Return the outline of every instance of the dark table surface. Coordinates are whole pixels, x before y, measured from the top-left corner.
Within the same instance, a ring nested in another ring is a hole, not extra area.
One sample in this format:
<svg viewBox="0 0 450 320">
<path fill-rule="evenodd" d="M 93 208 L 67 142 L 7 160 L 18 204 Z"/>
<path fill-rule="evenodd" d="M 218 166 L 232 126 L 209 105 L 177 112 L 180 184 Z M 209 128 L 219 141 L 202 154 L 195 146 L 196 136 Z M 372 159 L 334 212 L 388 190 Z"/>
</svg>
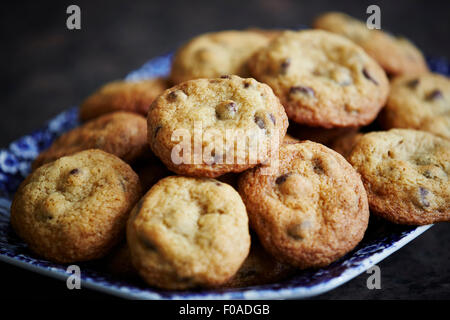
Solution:
<svg viewBox="0 0 450 320">
<path fill-rule="evenodd" d="M 310 24 L 314 16 L 324 11 L 334 10 L 343 11 L 360 18 L 365 18 L 367 5 L 376 4 L 380 5 L 382 28 L 407 37 L 414 41 L 425 53 L 450 58 L 449 32 L 450 28 L 450 1 L 341 1 L 324 0 L 304 1 L 282 0 L 242 1 L 115 1 L 84 1 L 34 2 L 9 5 L 3 4 L 0 14 L 1 34 L 0 64 L 2 73 L 0 92 L 1 96 L 0 115 L 0 147 L 5 147 L 13 140 L 41 126 L 47 120 L 67 108 L 78 104 L 83 98 L 105 82 L 122 77 L 154 56 L 169 52 L 194 35 L 215 30 L 254 27 L 293 27 Z M 340 287 L 317 298 L 322 299 L 450 299 L 450 224 L 444 223 L 435 226 L 418 238 L 380 263 L 381 273 L 381 290 L 368 290 L 366 284 L 368 274 L 365 273 Z M 64 282 L 51 279 L 0 262 L 0 282 L 2 286 L 2 296 L 21 298 L 108 298 L 109 296 L 86 289 L 68 291 Z M 81 30 L 71 31 L 66 28 L 66 9 L 72 3 L 81 7 Z"/>
</svg>

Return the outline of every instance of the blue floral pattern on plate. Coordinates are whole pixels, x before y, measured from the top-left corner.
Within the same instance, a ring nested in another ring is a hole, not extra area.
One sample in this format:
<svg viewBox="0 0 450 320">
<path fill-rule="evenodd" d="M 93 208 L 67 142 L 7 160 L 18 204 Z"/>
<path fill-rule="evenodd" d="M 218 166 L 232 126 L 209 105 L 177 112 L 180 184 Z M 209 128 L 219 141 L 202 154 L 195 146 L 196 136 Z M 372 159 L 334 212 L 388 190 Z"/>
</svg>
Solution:
<svg viewBox="0 0 450 320">
<path fill-rule="evenodd" d="M 310 297 L 330 290 L 350 280 L 380 261 L 428 229 L 432 225 L 417 227 L 395 225 L 376 218 L 371 218 L 367 232 L 362 242 L 351 252 L 325 268 L 301 271 L 296 276 L 278 283 L 266 285 L 235 289 L 196 290 L 179 292 L 159 290 L 146 286 L 143 282 L 119 279 L 108 273 L 101 262 L 91 262 L 78 264 L 82 271 L 82 286 L 98 290 L 126 298 L 141 299 L 273 299 Z M 73 107 L 49 121 L 46 126 L 11 143 L 7 149 L 0 150 L 0 260 L 46 275 L 65 280 L 70 275 L 66 273 L 67 266 L 50 262 L 35 256 L 14 233 L 9 222 L 9 215 L 12 196 L 19 185 L 30 171 L 30 164 L 40 151 L 48 147 L 55 138 L 64 132 L 78 125 L 78 107 Z M 130 73 L 125 79 L 130 81 L 168 75 L 173 54 L 168 54 L 151 60 L 139 69 Z M 450 66 L 444 58 L 428 58 L 427 62 L 433 71 L 449 75 Z"/>
</svg>

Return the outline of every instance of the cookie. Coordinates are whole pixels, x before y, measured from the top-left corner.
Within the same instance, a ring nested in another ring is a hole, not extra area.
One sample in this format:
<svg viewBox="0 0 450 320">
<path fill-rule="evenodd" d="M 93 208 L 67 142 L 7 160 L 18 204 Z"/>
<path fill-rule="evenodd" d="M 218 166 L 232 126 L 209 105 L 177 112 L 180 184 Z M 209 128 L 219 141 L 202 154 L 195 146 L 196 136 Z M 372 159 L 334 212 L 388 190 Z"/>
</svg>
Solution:
<svg viewBox="0 0 450 320">
<path fill-rule="evenodd" d="M 147 124 L 145 118 L 136 114 L 125 112 L 114 112 L 102 116 L 86 123 L 64 134 L 55 140 L 48 149 L 40 153 L 33 163 L 31 168 L 35 169 L 44 164 L 55 160 L 61 157 L 73 154 L 80 151 L 90 149 L 99 149 L 117 156 L 126 162 L 131 163 L 151 152 L 147 142 Z"/>
<path fill-rule="evenodd" d="M 222 32 L 209 33 L 203 34 L 194 38 L 178 50 L 174 58 L 171 71 L 171 80 L 175 84 L 198 78 L 216 78 L 222 75 L 237 75 L 243 77 L 248 77 L 247 61 L 254 52 L 268 44 L 271 40 L 270 33 L 261 34 L 260 32 L 250 31 L 220 31 Z"/>
<path fill-rule="evenodd" d="M 450 191 L 449 187 L 450 165 L 450 142 L 426 132 L 407 129 L 391 129 L 393 130 L 365 134 L 354 147 L 348 159 L 361 176 L 368 194 L 369 203 L 372 212 L 395 223 L 414 225 L 422 225 L 442 221 L 450 221 Z"/>
<path fill-rule="evenodd" d="M 338 137 L 332 141 L 331 146 L 332 149 L 339 153 L 346 158 L 348 157 L 356 144 L 363 135 L 363 133 L 358 132 L 355 130 L 346 133 Z"/>
<path fill-rule="evenodd" d="M 279 282 L 293 275 L 297 269 L 297 268 L 280 262 L 274 259 L 271 255 L 266 252 L 257 239 L 252 237 L 250 253 L 236 274 L 226 283 L 221 287 L 232 288 L 238 288 L 261 285 Z"/>
<path fill-rule="evenodd" d="M 326 145 L 327 146 L 331 145 L 335 139 L 339 137 L 353 132 L 357 132 L 358 128 L 353 127 L 345 128 L 334 128 L 328 129 L 320 127 L 313 127 L 304 125 L 300 125 L 295 123 L 291 123 L 288 128 L 288 132 L 291 136 L 296 138 L 298 140 L 308 140 Z"/>
<path fill-rule="evenodd" d="M 279 36 L 283 31 L 287 31 L 283 29 L 269 29 L 253 28 L 249 28 L 245 30 L 257 33 L 263 35 L 269 39 L 270 40 L 272 40 Z"/>
<path fill-rule="evenodd" d="M 334 151 L 320 144 L 309 141 L 298 143 L 281 145 L 278 166 L 271 174 L 264 174 L 262 166 L 251 169 L 242 174 L 239 181 L 239 191 L 246 206 L 251 226 L 256 232 L 264 248 L 278 260 L 303 269 L 311 267 L 323 267 L 341 257 L 355 247 L 363 237 L 368 225 L 369 211 L 366 193 L 359 175 L 343 157 Z"/>
<path fill-rule="evenodd" d="M 150 285 L 165 289 L 186 289 L 200 286 L 205 287 L 217 286 L 226 282 L 236 273 L 248 254 L 250 245 L 250 239 L 248 227 L 248 220 L 245 207 L 238 193 L 230 186 L 213 179 L 172 176 L 159 181 L 141 200 L 130 215 L 127 228 L 127 238 L 133 264 L 143 279 Z"/>
<path fill-rule="evenodd" d="M 380 121 L 383 127 L 387 129 L 396 128 L 407 128 L 420 130 L 430 132 L 443 138 L 450 139 L 450 80 L 446 77 L 438 74 L 428 73 L 417 76 L 404 76 L 395 78 L 391 84 L 391 91 L 386 106 L 380 115 Z"/>
<path fill-rule="evenodd" d="M 82 121 L 86 121 L 100 116 L 104 114 L 119 111 L 124 111 L 131 112 L 146 116 L 149 107 L 156 97 L 169 87 L 168 80 L 161 78 L 148 79 L 137 81 L 118 81 L 107 83 L 83 101 L 80 108 L 79 116 Z"/>
<path fill-rule="evenodd" d="M 138 273 L 132 264 L 131 259 L 130 251 L 126 242 L 123 242 L 113 249 L 113 251 L 107 256 L 106 261 L 106 265 L 108 272 L 114 275 L 124 279 L 136 280 L 139 279 Z"/>
<path fill-rule="evenodd" d="M 139 179 L 129 165 L 113 155 L 99 150 L 86 150 L 70 156 L 64 157 L 40 167 L 28 176 L 20 186 L 14 197 L 11 208 L 11 225 L 17 233 L 28 245 L 33 252 L 51 261 L 65 263 L 84 261 L 100 258 L 106 255 L 111 248 L 116 244 L 123 235 L 129 213 L 140 196 L 140 190 Z"/>
<path fill-rule="evenodd" d="M 288 134 L 286 134 L 283 141 L 284 144 L 297 143 L 301 141 L 296 138 L 295 138 Z"/>
<path fill-rule="evenodd" d="M 386 32 L 375 29 L 368 29 L 365 23 L 346 14 L 334 12 L 330 12 L 319 16 L 313 23 L 314 28 L 317 28 L 338 34 L 347 38 L 353 41 L 364 49 L 371 57 L 375 59 L 388 74 L 395 75 L 419 74 L 429 71 L 426 62 L 420 50 L 416 47 L 408 40 L 402 37 L 396 37 Z"/>
<path fill-rule="evenodd" d="M 278 150 L 279 142 L 283 140 L 288 124 L 287 116 L 282 105 L 269 87 L 252 79 L 244 79 L 237 76 L 225 76 L 217 79 L 200 79 L 188 81 L 169 89 L 154 101 L 148 113 L 148 141 L 153 151 L 171 171 L 183 175 L 209 177 L 217 177 L 228 172 L 240 172 L 265 161 Z"/>
<path fill-rule="evenodd" d="M 135 171 L 138 175 L 141 183 L 142 189 L 145 192 L 149 190 L 156 183 L 163 178 L 171 174 L 171 173 L 163 164 L 159 159 L 152 159 L 151 161 L 145 162 L 143 161 L 136 166 L 135 167 Z"/>
<path fill-rule="evenodd" d="M 297 31 L 299 32 L 288 31 L 284 32 L 267 46 L 256 53 L 249 62 L 249 67 L 252 74 L 256 79 L 271 86 L 285 108 L 288 116 L 294 122 L 315 127 L 333 128 L 338 127 L 353 127 L 365 125 L 373 121 L 384 104 L 386 100 L 389 88 L 388 80 L 384 72 L 375 61 L 366 54 L 364 50 L 346 38 L 328 32 L 317 30 Z"/>
</svg>

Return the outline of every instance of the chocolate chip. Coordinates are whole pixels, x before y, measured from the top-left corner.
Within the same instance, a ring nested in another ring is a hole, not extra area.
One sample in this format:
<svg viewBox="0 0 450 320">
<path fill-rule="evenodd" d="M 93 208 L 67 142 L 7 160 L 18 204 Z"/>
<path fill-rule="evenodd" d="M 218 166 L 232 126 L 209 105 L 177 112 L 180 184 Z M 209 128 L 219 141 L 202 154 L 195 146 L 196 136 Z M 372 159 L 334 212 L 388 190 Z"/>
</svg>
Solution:
<svg viewBox="0 0 450 320">
<path fill-rule="evenodd" d="M 315 97 L 315 92 L 312 88 L 304 86 L 293 86 L 295 87 L 291 87 L 289 91 L 289 94 L 301 93 L 312 97 Z"/>
<path fill-rule="evenodd" d="M 270 112 L 269 116 L 274 125 L 276 124 L 276 120 L 275 116 L 271 113 Z"/>
<path fill-rule="evenodd" d="M 255 115 L 254 120 L 256 124 L 257 124 L 260 129 L 265 129 L 266 127 L 264 120 L 264 119 L 257 115 Z"/>
<path fill-rule="evenodd" d="M 157 126 L 154 133 L 154 137 L 155 139 L 159 131 L 162 127 L 163 126 Z"/>
<path fill-rule="evenodd" d="M 279 70 L 280 74 L 286 74 L 289 67 L 291 63 L 291 60 L 288 58 L 286 59 L 281 63 L 280 68 Z"/>
<path fill-rule="evenodd" d="M 175 101 L 177 99 L 178 95 L 176 91 L 173 91 L 169 93 L 168 96 L 167 96 L 170 101 Z"/>
<path fill-rule="evenodd" d="M 225 102 L 218 105 L 216 111 L 216 117 L 222 120 L 235 118 L 234 117 L 238 109 L 238 107 L 236 103 L 232 101 L 230 102 Z"/>
<path fill-rule="evenodd" d="M 432 179 L 433 177 L 430 171 L 428 170 L 427 170 L 423 173 L 423 177 L 424 176 L 429 179 Z"/>
<path fill-rule="evenodd" d="M 322 174 L 324 173 L 324 169 L 322 165 L 322 161 L 319 159 L 317 158 L 313 160 L 313 168 L 314 172 L 318 174 Z"/>
<path fill-rule="evenodd" d="M 230 111 L 228 112 L 236 113 L 237 111 L 237 104 L 234 102 L 229 102 L 231 103 L 227 104 L 227 109 Z"/>
<path fill-rule="evenodd" d="M 430 192 L 426 189 L 422 187 L 419 187 L 419 191 L 420 199 L 421 204 L 425 207 L 429 207 L 430 205 L 429 201 L 426 198 L 426 197 L 429 193 Z"/>
<path fill-rule="evenodd" d="M 291 225 L 287 230 L 287 235 L 295 240 L 301 240 L 304 238 L 300 235 L 301 229 L 301 225 L 299 224 L 293 224 L 295 225 Z"/>
<path fill-rule="evenodd" d="M 410 88 L 411 89 L 415 89 L 418 85 L 420 81 L 419 79 L 415 79 L 408 81 L 406 84 L 406 86 Z"/>
<path fill-rule="evenodd" d="M 249 88 L 250 84 L 250 82 L 246 81 L 244 83 L 244 88 L 247 88 L 245 89 Z"/>
<path fill-rule="evenodd" d="M 284 183 L 286 180 L 290 175 L 290 173 L 286 173 L 288 174 L 284 174 L 278 177 L 275 181 L 275 183 L 279 185 L 280 184 Z"/>
<path fill-rule="evenodd" d="M 442 99 L 443 97 L 442 92 L 438 89 L 436 89 L 432 91 L 426 96 L 426 100 L 429 101 L 435 100 L 438 99 Z"/>
<path fill-rule="evenodd" d="M 229 75 L 221 75 L 220 78 L 225 79 L 231 79 L 231 76 Z"/>
<path fill-rule="evenodd" d="M 218 182 L 214 183 L 218 186 L 222 186 L 222 184 Z"/>
<path fill-rule="evenodd" d="M 79 173 L 80 170 L 77 168 L 73 169 L 69 172 L 69 174 L 74 175 L 78 173 Z"/>
<path fill-rule="evenodd" d="M 362 72 L 365 77 L 369 80 L 371 81 L 376 85 L 378 85 L 378 82 L 373 78 L 372 77 L 364 67 L 362 71 Z"/>
</svg>

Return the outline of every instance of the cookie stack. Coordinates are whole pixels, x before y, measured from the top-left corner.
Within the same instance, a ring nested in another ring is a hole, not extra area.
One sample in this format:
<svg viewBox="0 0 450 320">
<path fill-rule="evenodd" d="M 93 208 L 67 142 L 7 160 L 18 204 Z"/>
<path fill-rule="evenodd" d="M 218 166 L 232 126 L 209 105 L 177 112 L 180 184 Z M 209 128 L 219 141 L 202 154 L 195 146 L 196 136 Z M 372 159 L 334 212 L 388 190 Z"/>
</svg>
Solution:
<svg viewBox="0 0 450 320">
<path fill-rule="evenodd" d="M 107 84 L 85 100 L 80 109 L 81 126 L 61 136 L 34 161 L 32 172 L 17 190 L 11 209 L 11 224 L 33 252 L 49 260 L 64 263 L 101 259 L 117 275 L 134 278 L 138 275 L 151 286 L 177 290 L 199 287 L 243 287 L 278 281 L 302 269 L 324 267 L 348 253 L 361 241 L 367 228 L 370 213 L 396 223 L 418 225 L 450 220 L 450 133 L 450 87 L 448 78 L 429 73 L 421 54 L 413 45 L 378 30 L 368 30 L 363 23 L 340 13 L 328 13 L 318 18 L 313 25 L 319 29 L 306 31 L 266 30 L 225 31 L 200 35 L 181 47 L 175 55 L 169 79 L 154 79 L 131 82 L 120 81 Z M 376 119 L 387 131 L 370 132 Z M 391 47 L 390 55 L 381 54 Z"/>
</svg>

